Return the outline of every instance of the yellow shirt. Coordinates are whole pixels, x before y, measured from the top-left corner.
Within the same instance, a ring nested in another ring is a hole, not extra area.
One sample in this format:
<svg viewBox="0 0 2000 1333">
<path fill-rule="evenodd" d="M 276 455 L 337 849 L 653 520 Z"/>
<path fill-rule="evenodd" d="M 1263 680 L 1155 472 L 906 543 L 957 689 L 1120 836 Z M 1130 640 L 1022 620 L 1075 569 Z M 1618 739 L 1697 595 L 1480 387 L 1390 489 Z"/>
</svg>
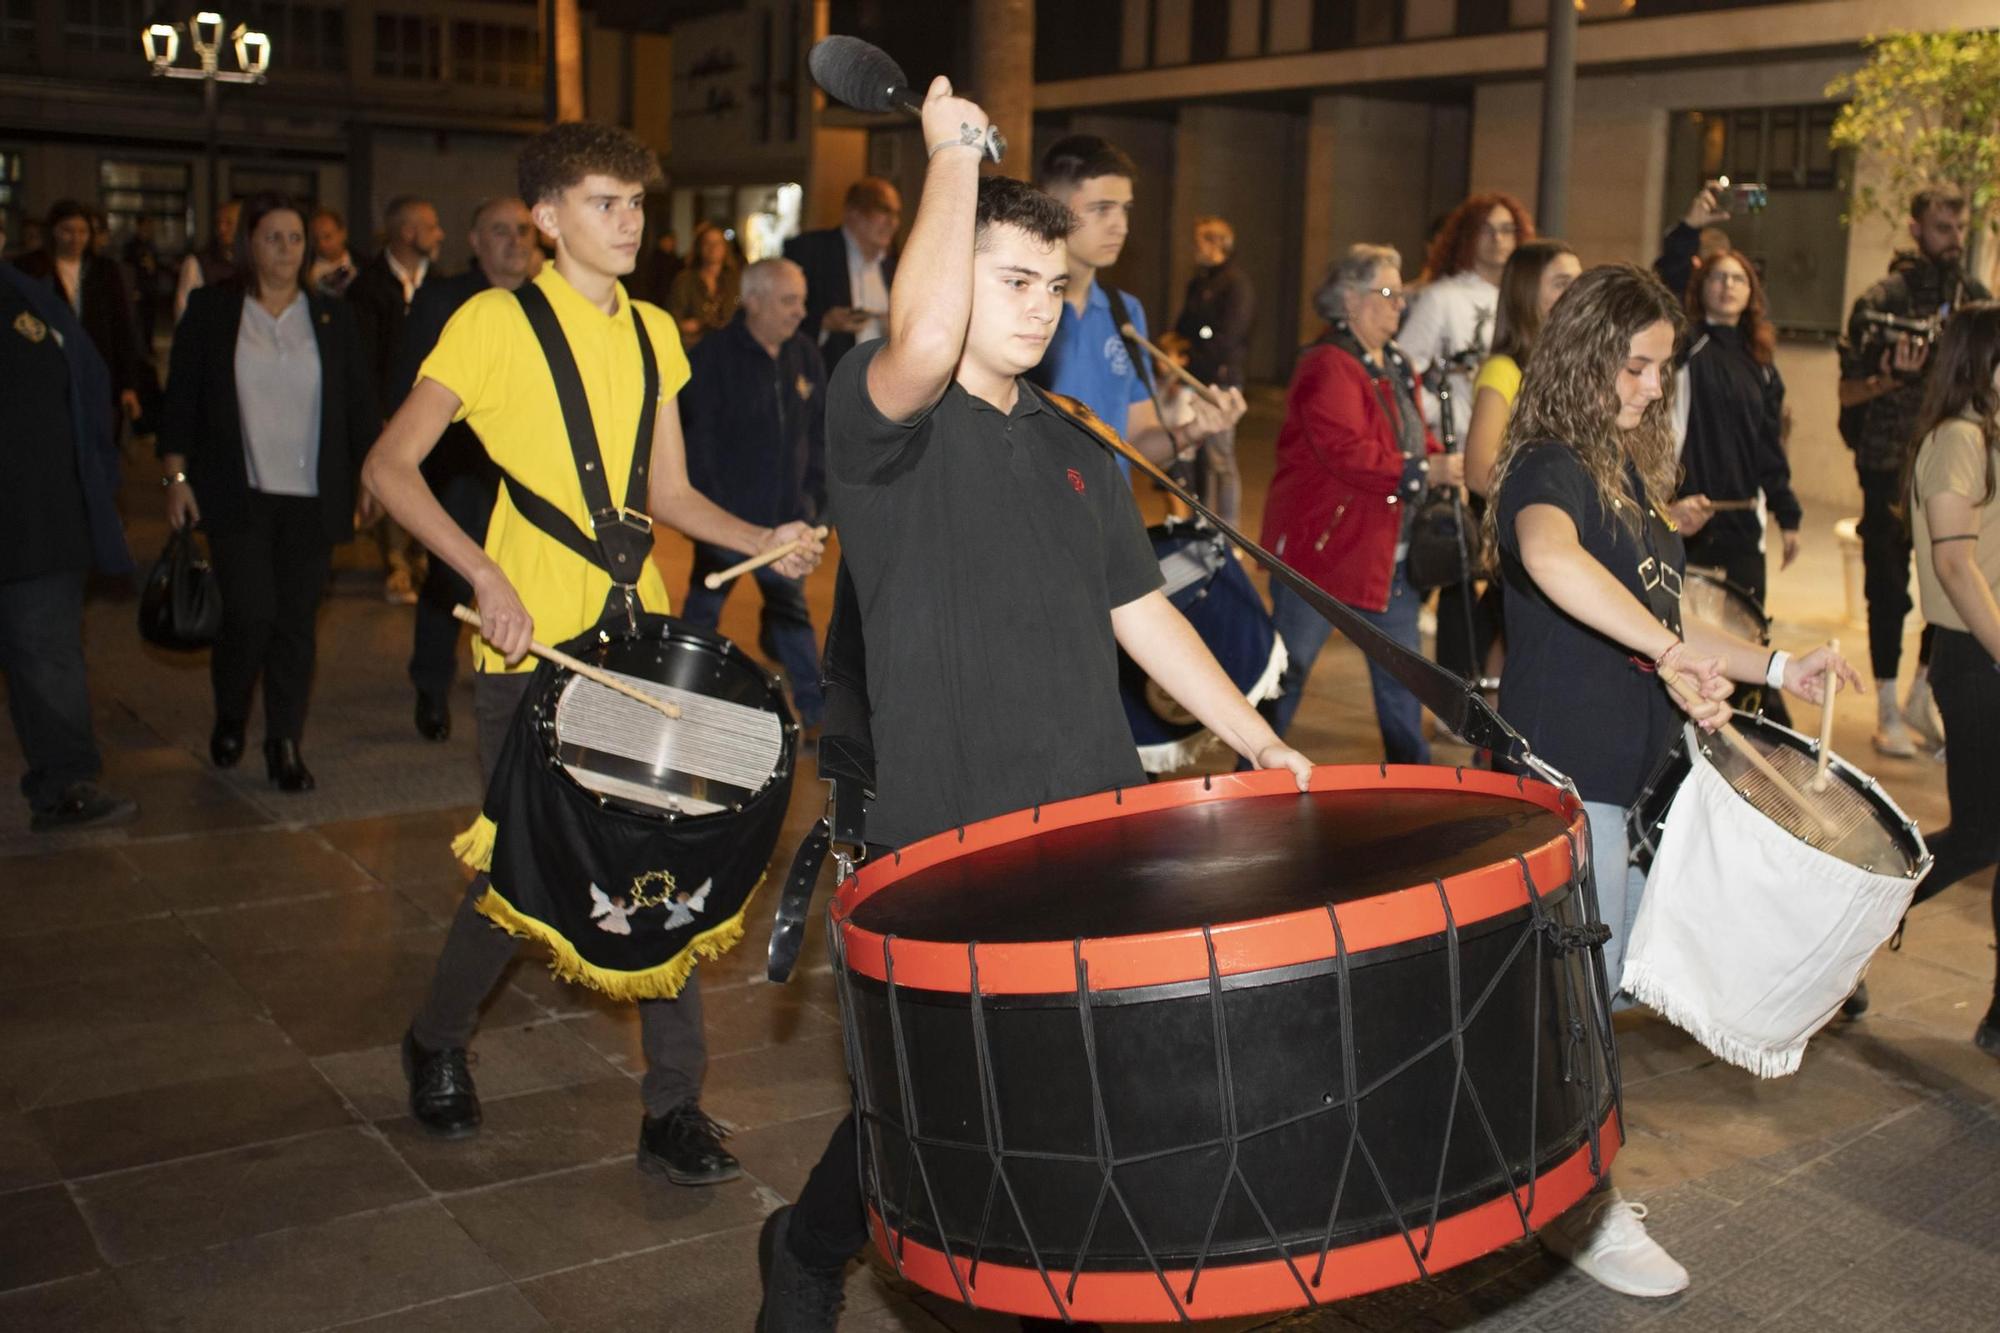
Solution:
<svg viewBox="0 0 2000 1333">
<path fill-rule="evenodd" d="M 547 361 L 514 293 L 491 288 L 472 297 L 453 315 L 419 373 L 451 390 L 461 401 L 454 419 L 468 422 L 497 466 L 590 532 L 589 516 Z M 643 368 L 632 320 L 634 310 L 642 317 L 658 364 L 662 412 L 690 376 L 678 329 L 664 310 L 628 299 L 622 284 L 617 289 L 618 313 L 607 316 L 549 265 L 534 280 L 554 310 L 582 379 L 612 497 L 641 512 L 648 508 L 646 495 L 625 496 L 642 403 Z M 574 637 L 598 622 L 611 587 L 611 577 L 524 519 L 502 487 L 489 526 L 484 549 L 507 575 L 534 621 L 536 639 L 553 644 Z M 649 612 L 670 610 L 668 594 L 657 566 L 648 560 L 637 585 L 641 603 Z M 474 638 L 475 670 L 500 672 L 510 668 L 483 640 Z M 512 670 L 531 670 L 535 659 L 526 658 Z"/>
<path fill-rule="evenodd" d="M 1940 423 L 1919 445 L 1912 481 L 1910 515 L 1922 613 L 1929 624 L 1961 631 L 1968 629 L 1937 573 L 1925 501 L 1941 493 L 1956 493 L 1974 505 L 1977 518 L 1976 565 L 1989 585 L 2000 595 L 2000 497 L 1986 503 L 1988 471 L 2000 467 L 2000 458 L 1985 441 L 1979 421 L 1963 416 Z"/>
<path fill-rule="evenodd" d="M 1481 366 L 1474 384 L 1475 401 L 1479 389 L 1490 388 L 1496 391 L 1510 408 L 1518 393 L 1523 377 L 1521 369 L 1512 357 L 1502 354 L 1489 356 Z"/>
</svg>

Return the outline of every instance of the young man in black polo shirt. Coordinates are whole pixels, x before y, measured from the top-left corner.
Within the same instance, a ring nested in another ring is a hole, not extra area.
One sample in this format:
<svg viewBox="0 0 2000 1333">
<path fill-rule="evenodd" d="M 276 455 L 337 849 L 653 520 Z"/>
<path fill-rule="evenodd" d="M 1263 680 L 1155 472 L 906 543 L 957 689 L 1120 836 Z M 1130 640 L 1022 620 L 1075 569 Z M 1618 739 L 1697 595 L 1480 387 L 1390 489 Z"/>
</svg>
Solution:
<svg viewBox="0 0 2000 1333">
<path fill-rule="evenodd" d="M 892 290 L 887 339 L 855 349 L 834 371 L 827 404 L 828 496 L 862 611 L 878 798 L 867 814 L 869 841 L 896 847 L 962 823 L 1144 780 L 1119 700 L 1116 651 L 1120 647 L 1211 730 L 1260 766 L 1290 768 L 1304 790 L 1311 763 L 1277 739 L 1161 592 L 1161 576 L 1139 514 L 1112 454 L 1020 377 L 1039 362 L 1056 325 L 1068 279 L 1066 241 L 1075 221 L 1065 205 L 1017 180 L 978 176 L 987 115 L 939 78 L 930 87 L 922 117 L 931 157 L 919 211 Z M 852 1116 L 838 1128 L 795 1205 L 772 1214 L 759 1241 L 766 1296 L 758 1327 L 766 1333 L 832 1329 L 839 1314 L 843 1264 L 866 1243 Z"/>
</svg>

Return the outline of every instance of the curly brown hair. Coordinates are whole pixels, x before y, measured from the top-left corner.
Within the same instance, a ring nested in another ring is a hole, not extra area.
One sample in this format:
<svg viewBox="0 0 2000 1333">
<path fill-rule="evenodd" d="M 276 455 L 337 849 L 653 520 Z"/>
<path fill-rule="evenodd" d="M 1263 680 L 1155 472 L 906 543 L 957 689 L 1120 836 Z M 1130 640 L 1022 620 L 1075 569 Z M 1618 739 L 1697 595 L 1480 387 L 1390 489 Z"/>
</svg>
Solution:
<svg viewBox="0 0 2000 1333">
<path fill-rule="evenodd" d="M 1712 252 L 1702 258 L 1691 274 L 1684 302 L 1689 324 L 1697 328 L 1706 318 L 1706 309 L 1701 290 L 1715 262 L 1725 258 L 1735 261 L 1747 276 L 1749 292 L 1748 304 L 1739 319 L 1738 328 L 1743 332 L 1753 359 L 1765 367 L 1773 364 L 1777 339 L 1775 327 L 1768 316 L 1765 294 L 1760 275 L 1748 256 L 1733 248 L 1724 248 Z"/>
<path fill-rule="evenodd" d="M 1431 241 L 1419 279 L 1420 283 L 1455 274 L 1471 267 L 1475 258 L 1479 229 L 1495 207 L 1505 207 L 1512 216 L 1517 229 L 1516 246 L 1534 240 L 1536 235 L 1532 215 L 1518 198 L 1504 191 L 1490 191 L 1470 196 L 1448 215 Z"/>
<path fill-rule="evenodd" d="M 602 175 L 655 190 L 664 183 L 656 152 L 629 130 L 590 121 L 559 123 L 529 139 L 519 152 L 517 167 L 519 195 L 531 207 L 555 199 L 589 175 Z"/>
<path fill-rule="evenodd" d="M 1648 406 L 1637 427 L 1621 432 L 1615 424 L 1620 408 L 1615 384 L 1635 336 L 1658 322 L 1668 323 L 1678 338 L 1685 326 L 1679 305 L 1652 273 L 1628 262 L 1591 268 L 1578 278 L 1554 308 L 1539 337 L 1508 422 L 1491 483 L 1492 498 L 1484 519 L 1486 541 L 1495 544 L 1502 492 L 1521 448 L 1552 440 L 1574 451 L 1595 483 L 1604 511 L 1617 514 L 1636 532 L 1642 517 L 1625 479 L 1625 461 L 1632 461 L 1651 500 L 1662 505 L 1674 494 L 1679 471 L 1671 422 L 1674 390 L 1672 363 L 1661 367 L 1662 397 Z"/>
</svg>

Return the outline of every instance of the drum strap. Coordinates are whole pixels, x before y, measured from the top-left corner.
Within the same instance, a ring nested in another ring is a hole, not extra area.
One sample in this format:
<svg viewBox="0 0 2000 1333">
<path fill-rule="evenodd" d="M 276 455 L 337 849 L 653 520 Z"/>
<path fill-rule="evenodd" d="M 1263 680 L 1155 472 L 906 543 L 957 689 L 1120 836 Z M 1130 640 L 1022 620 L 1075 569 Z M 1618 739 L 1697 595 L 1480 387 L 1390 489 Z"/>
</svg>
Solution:
<svg viewBox="0 0 2000 1333">
<path fill-rule="evenodd" d="M 1639 535 L 1645 554 L 1638 571 L 1649 609 L 1654 617 L 1679 637 L 1682 633 L 1682 572 L 1666 561 L 1660 553 L 1672 531 L 1663 512 L 1647 495 L 1643 483 L 1634 470 L 1628 468 L 1628 480 L 1633 484 L 1643 516 Z"/>
<path fill-rule="evenodd" d="M 514 293 L 538 341 L 551 374 L 591 526 L 589 535 L 555 505 L 507 473 L 503 478 L 511 502 L 526 520 L 551 538 L 611 576 L 613 585 L 599 623 L 621 614 L 633 624 L 639 609 L 636 587 L 652 548 L 652 520 L 644 502 L 660 385 L 657 360 L 640 314 L 627 303 L 641 357 L 643 384 L 639 422 L 622 503 L 614 504 L 583 381 L 560 323 L 545 294 L 532 282 L 522 284 Z M 641 504 L 635 508 L 629 503 L 636 496 Z"/>
</svg>

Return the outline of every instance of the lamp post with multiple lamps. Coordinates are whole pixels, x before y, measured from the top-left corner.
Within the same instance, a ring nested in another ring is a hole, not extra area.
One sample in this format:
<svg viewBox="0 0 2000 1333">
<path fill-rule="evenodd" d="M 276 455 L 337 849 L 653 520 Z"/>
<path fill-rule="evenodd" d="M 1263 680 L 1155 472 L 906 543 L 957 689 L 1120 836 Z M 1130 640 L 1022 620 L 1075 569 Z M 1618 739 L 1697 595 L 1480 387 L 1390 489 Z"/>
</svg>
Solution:
<svg viewBox="0 0 2000 1333">
<path fill-rule="evenodd" d="M 140 32 L 143 53 L 155 76 L 176 79 L 200 79 L 202 83 L 206 135 L 206 165 L 208 198 L 211 211 L 220 205 L 219 158 L 219 84 L 264 84 L 271 63 L 272 45 L 268 35 L 240 23 L 230 32 L 221 14 L 204 9 L 184 24 L 152 23 Z M 178 66 L 183 26 L 199 67 Z M 226 33 L 238 68 L 232 71 L 221 70 L 220 61 Z"/>
</svg>

